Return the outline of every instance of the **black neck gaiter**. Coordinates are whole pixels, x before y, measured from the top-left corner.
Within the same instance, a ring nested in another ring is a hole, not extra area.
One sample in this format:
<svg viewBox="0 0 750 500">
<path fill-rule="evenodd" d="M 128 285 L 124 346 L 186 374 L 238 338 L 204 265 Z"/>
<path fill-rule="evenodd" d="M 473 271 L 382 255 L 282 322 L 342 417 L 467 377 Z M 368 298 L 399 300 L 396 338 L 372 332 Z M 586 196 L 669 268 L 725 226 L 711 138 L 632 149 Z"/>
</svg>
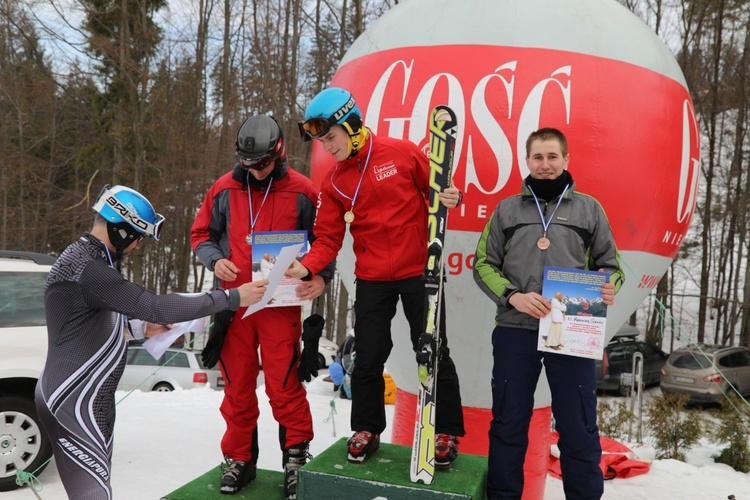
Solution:
<svg viewBox="0 0 750 500">
<path fill-rule="evenodd" d="M 548 202 L 560 196 L 568 185 L 572 185 L 573 181 L 572 177 L 568 171 L 564 170 L 561 175 L 554 179 L 535 179 L 530 175 L 525 179 L 525 183 L 534 193 L 538 198 Z"/>
</svg>

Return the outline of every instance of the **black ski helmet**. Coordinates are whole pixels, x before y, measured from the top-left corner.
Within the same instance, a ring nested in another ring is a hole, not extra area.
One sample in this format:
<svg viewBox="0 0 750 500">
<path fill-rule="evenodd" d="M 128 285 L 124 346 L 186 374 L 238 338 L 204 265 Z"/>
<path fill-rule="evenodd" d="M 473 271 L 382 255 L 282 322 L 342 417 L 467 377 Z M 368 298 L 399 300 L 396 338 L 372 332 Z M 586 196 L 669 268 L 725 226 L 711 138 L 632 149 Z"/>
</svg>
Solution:
<svg viewBox="0 0 750 500">
<path fill-rule="evenodd" d="M 273 175 L 280 178 L 286 168 L 287 158 L 283 133 L 274 118 L 266 115 L 254 115 L 245 120 L 238 132 L 236 140 L 236 157 L 242 167 L 257 170 L 264 170 L 271 162 L 275 162 Z"/>
</svg>

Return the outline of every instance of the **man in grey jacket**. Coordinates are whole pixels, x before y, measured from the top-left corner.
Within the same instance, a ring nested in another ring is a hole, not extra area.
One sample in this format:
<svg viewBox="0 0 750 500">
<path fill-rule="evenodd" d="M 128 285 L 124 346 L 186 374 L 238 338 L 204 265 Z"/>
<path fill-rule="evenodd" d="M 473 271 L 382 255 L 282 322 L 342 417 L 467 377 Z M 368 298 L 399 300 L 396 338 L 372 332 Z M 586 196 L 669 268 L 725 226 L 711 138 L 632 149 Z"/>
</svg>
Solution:
<svg viewBox="0 0 750 500">
<path fill-rule="evenodd" d="M 560 437 L 559 444 L 565 494 L 567 499 L 599 499 L 603 492 L 603 478 L 600 468 L 601 450 L 596 422 L 596 383 L 593 360 L 584 358 L 537 350 L 539 320 L 551 311 L 551 303 L 541 295 L 544 266 L 607 271 L 611 280 L 601 288 L 603 303 L 614 305 L 614 296 L 624 280 L 624 274 L 620 269 L 619 256 L 606 215 L 597 200 L 574 190 L 575 183 L 567 170 L 570 158 L 565 136 L 558 129 L 544 128 L 531 133 L 526 143 L 526 161 L 530 174 L 523 182 L 522 193 L 500 201 L 483 231 L 477 247 L 473 273 L 476 283 L 497 305 L 496 326 L 492 335 L 494 365 L 492 374 L 493 418 L 491 425 L 487 493 L 489 499 L 521 498 L 523 490 L 523 464 L 528 442 L 528 431 L 534 403 L 534 393 L 541 370 L 543 359 L 552 395 L 552 409 Z"/>
</svg>

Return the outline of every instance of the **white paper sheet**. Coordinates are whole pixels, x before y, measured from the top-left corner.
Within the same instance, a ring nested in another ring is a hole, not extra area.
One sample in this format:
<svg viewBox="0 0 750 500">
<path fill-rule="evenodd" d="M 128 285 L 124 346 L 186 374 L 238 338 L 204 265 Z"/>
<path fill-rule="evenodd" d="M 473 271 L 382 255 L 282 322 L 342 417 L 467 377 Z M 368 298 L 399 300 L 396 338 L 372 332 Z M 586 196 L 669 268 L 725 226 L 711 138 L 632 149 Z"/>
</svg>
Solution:
<svg viewBox="0 0 750 500">
<path fill-rule="evenodd" d="M 203 317 L 192 321 L 174 324 L 170 330 L 156 335 L 150 338 L 143 343 L 143 347 L 157 360 L 163 356 L 166 351 L 179 336 L 189 332 L 202 333 L 209 317 Z"/>
</svg>

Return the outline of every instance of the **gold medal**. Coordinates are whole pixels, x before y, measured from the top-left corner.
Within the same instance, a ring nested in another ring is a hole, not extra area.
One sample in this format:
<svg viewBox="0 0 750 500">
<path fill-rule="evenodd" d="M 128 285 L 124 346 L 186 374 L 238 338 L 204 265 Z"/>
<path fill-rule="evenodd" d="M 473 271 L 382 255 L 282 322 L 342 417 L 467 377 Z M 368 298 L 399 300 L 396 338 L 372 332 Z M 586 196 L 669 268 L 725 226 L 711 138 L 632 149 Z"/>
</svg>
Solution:
<svg viewBox="0 0 750 500">
<path fill-rule="evenodd" d="M 537 241 L 537 245 L 539 249 L 544 250 L 546 250 L 550 245 L 550 240 L 547 238 L 543 236 Z"/>
<path fill-rule="evenodd" d="M 245 240 L 248 245 L 252 245 L 252 232 L 247 235 Z"/>
<path fill-rule="evenodd" d="M 351 211 L 347 211 L 344 215 L 344 219 L 346 223 L 351 223 L 353 222 L 355 217 L 352 211 L 350 210 Z"/>
</svg>

